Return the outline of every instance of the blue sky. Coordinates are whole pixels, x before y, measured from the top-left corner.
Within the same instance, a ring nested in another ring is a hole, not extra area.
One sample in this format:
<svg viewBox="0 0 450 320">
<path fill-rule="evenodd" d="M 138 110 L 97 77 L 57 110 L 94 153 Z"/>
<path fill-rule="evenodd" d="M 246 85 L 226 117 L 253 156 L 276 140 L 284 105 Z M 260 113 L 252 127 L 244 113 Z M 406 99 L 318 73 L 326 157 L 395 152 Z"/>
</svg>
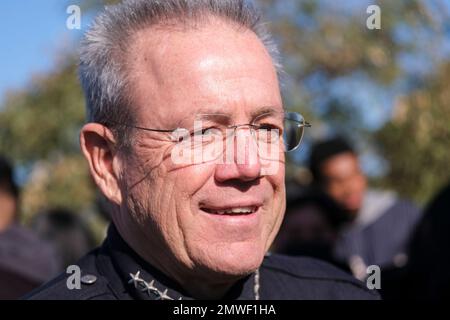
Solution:
<svg viewBox="0 0 450 320">
<path fill-rule="evenodd" d="M 34 74 L 42 73 L 51 69 L 57 59 L 57 53 L 72 48 L 83 31 L 77 30 L 70 30 L 66 28 L 66 21 L 69 16 L 66 12 L 69 1 L 55 0 L 32 0 L 24 1 L 2 0 L 0 6 L 0 35 L 2 44 L 0 52 L 0 104 L 4 97 L 6 90 L 20 88 L 27 84 Z M 82 16 L 82 26 L 86 26 L 88 18 Z M 70 1 L 70 3 L 77 4 L 78 1 Z"/>
</svg>

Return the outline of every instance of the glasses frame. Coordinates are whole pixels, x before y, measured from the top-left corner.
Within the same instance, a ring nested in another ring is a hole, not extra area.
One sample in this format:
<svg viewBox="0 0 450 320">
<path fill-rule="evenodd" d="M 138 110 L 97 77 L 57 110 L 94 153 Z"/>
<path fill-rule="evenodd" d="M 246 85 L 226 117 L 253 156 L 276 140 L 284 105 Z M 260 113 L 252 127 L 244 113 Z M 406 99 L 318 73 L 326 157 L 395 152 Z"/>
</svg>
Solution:
<svg viewBox="0 0 450 320">
<path fill-rule="evenodd" d="M 304 117 L 299 113 L 295 112 L 286 111 L 282 112 L 284 116 L 283 120 L 288 120 L 293 121 L 297 123 L 297 128 L 308 128 L 313 126 L 309 122 L 305 121 Z M 139 130 L 150 132 L 165 133 L 172 133 L 182 128 L 170 129 L 157 129 L 121 123 L 114 122 L 115 124 L 124 126 Z M 237 128 L 244 127 L 249 127 L 255 129 L 259 128 L 262 126 L 252 123 L 246 124 L 241 124 L 226 126 L 227 129 L 233 129 L 234 134 Z M 304 132 L 302 132 L 302 135 L 296 147 L 291 150 L 285 151 L 286 153 L 294 151 L 299 148 L 302 142 L 304 136 Z M 256 118 L 266 115 L 263 114 Z M 176 142 L 172 139 L 171 140 L 172 142 Z"/>
</svg>

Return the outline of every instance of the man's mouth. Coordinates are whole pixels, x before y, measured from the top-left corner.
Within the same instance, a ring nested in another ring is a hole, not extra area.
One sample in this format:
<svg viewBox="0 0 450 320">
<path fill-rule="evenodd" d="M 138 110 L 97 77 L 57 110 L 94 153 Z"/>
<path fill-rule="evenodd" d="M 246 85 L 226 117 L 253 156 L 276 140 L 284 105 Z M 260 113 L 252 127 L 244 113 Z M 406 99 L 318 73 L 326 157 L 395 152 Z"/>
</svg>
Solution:
<svg viewBox="0 0 450 320">
<path fill-rule="evenodd" d="M 255 213 L 258 210 L 259 206 L 243 206 L 245 207 L 240 207 L 218 208 L 209 208 L 205 207 L 199 208 L 203 211 L 209 214 L 224 215 L 247 215 Z"/>
</svg>

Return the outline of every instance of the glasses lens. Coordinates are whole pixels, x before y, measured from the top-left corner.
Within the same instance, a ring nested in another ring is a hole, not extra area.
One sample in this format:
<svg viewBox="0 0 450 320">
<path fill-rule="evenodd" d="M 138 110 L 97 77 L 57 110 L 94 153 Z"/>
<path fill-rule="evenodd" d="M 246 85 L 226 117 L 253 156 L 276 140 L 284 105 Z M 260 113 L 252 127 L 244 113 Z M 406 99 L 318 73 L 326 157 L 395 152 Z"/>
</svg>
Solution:
<svg viewBox="0 0 450 320">
<path fill-rule="evenodd" d="M 234 126 L 230 125 L 232 122 L 230 118 L 224 115 L 201 115 L 200 119 L 195 121 L 192 130 L 181 129 L 173 134 L 172 139 L 177 142 L 176 157 L 181 159 L 178 163 L 184 163 L 188 164 L 209 162 L 217 160 L 232 161 L 234 160 L 233 152 L 240 152 L 245 151 L 251 138 L 248 133 L 254 138 L 258 148 L 258 154 L 261 159 L 276 160 L 280 159 L 280 153 L 292 151 L 298 148 L 301 143 L 304 132 L 304 127 L 309 126 L 300 114 L 293 112 L 287 112 L 285 113 L 269 113 L 261 115 L 250 124 L 245 124 Z M 283 138 L 279 132 L 283 132 Z"/>
<path fill-rule="evenodd" d="M 298 148 L 301 143 L 304 134 L 305 122 L 303 118 L 300 114 L 296 113 L 286 113 L 284 121 L 284 132 L 283 136 L 285 148 L 286 152 L 292 151 Z"/>
</svg>

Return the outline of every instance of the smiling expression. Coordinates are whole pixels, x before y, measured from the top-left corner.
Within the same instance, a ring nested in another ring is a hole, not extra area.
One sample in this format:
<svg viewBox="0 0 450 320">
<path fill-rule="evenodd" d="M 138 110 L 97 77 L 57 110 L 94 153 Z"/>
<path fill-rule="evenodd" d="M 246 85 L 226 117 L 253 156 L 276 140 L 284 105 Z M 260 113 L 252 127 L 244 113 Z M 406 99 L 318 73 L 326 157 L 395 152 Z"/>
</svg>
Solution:
<svg viewBox="0 0 450 320">
<path fill-rule="evenodd" d="M 280 157 L 278 169 L 274 174 L 264 175 L 255 145 L 251 143 L 246 144 L 244 163 L 201 163 L 185 166 L 176 165 L 171 160 L 170 153 L 174 146 L 159 133 L 147 132 L 134 132 L 133 152 L 124 163 L 122 192 L 127 213 L 114 218 L 115 222 L 122 234 L 133 234 L 126 239 L 138 252 L 157 266 L 164 266 L 164 271 L 179 279 L 189 273 L 201 271 L 205 275 L 241 276 L 250 273 L 259 267 L 279 228 L 285 210 L 284 155 Z M 217 19 L 212 19 L 207 25 L 188 30 L 165 30 L 146 29 L 138 33 L 129 49 L 128 59 L 133 88 L 132 93 L 138 125 L 161 129 L 192 126 L 196 114 L 207 113 L 227 114 L 236 123 L 250 123 L 257 114 L 267 111 L 268 105 L 276 112 L 283 112 L 277 74 L 270 56 L 262 43 L 253 32 L 243 30 Z"/>
</svg>

